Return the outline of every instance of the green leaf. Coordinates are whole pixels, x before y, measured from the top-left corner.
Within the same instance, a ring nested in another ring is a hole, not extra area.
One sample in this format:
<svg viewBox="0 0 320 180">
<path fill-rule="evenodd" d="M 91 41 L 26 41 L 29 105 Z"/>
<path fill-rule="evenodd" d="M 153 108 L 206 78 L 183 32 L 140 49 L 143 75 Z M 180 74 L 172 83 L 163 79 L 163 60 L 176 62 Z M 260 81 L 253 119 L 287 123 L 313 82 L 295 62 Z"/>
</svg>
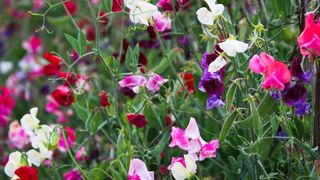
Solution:
<svg viewBox="0 0 320 180">
<path fill-rule="evenodd" d="M 250 109 L 252 116 L 253 125 L 255 133 L 257 133 L 257 134 L 259 137 L 262 133 L 262 124 L 261 122 L 259 113 L 257 109 L 254 101 L 250 101 Z"/>
<path fill-rule="evenodd" d="M 132 72 L 136 72 L 137 70 L 139 59 L 139 53 L 140 53 L 139 49 L 139 45 L 137 44 L 135 48 L 134 49 L 133 51 L 130 47 L 129 47 L 126 54 L 125 63 L 127 68 Z"/>
<path fill-rule="evenodd" d="M 79 54 L 80 54 L 79 51 L 80 53 L 80 48 L 78 44 L 78 40 L 72 36 L 66 33 L 64 33 L 65 37 L 75 51 Z"/>
<path fill-rule="evenodd" d="M 236 118 L 238 113 L 235 111 L 231 113 L 225 121 L 222 127 L 222 129 L 219 136 L 219 142 L 223 142 L 228 134 L 228 133 L 232 126 Z"/>
<path fill-rule="evenodd" d="M 110 0 L 102 0 L 102 9 L 106 10 L 107 12 L 111 12 L 112 8 L 112 1 Z"/>
<path fill-rule="evenodd" d="M 162 136 L 162 137 L 159 143 L 152 149 L 150 153 L 152 153 L 150 154 L 156 158 L 160 158 L 160 154 L 168 144 L 170 138 L 170 134 L 169 132 L 165 132 Z"/>
<path fill-rule="evenodd" d="M 85 124 L 88 116 L 88 112 L 86 108 L 76 103 L 72 103 L 74 104 L 72 106 L 79 118 L 80 118 Z"/>
<path fill-rule="evenodd" d="M 235 93 L 237 88 L 237 84 L 235 83 L 233 83 L 228 90 L 226 96 L 226 108 L 227 112 L 231 111 L 232 102 L 233 102 L 235 95 Z"/>
<path fill-rule="evenodd" d="M 85 55 L 87 43 L 86 38 L 83 32 L 81 31 L 79 31 L 78 34 L 77 40 L 79 49 L 79 53 L 78 51 L 79 56 L 82 56 L 84 53 Z"/>
</svg>

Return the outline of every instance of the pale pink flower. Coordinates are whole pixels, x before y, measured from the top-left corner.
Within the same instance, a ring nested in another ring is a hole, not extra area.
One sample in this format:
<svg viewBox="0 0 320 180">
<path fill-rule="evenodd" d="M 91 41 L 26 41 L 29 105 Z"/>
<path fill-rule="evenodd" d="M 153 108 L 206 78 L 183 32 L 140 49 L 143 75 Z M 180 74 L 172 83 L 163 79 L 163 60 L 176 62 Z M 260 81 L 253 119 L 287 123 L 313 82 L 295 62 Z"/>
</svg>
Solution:
<svg viewBox="0 0 320 180">
<path fill-rule="evenodd" d="M 32 7 L 34 11 L 37 11 L 42 9 L 45 5 L 45 1 L 43 0 L 33 0 L 32 3 Z"/>
<path fill-rule="evenodd" d="M 153 93 L 154 93 L 160 90 L 161 85 L 165 83 L 166 82 L 168 81 L 161 76 L 155 73 L 152 73 L 152 75 L 148 80 L 146 84 L 147 89 Z"/>
<path fill-rule="evenodd" d="M 26 134 L 24 130 L 21 126 L 18 121 L 13 121 L 10 125 L 10 126 L 8 134 L 9 141 L 11 146 L 13 146 L 19 149 L 21 149 L 26 146 L 29 142 L 29 138 L 27 134 Z"/>
<path fill-rule="evenodd" d="M 127 76 L 119 82 L 120 87 L 124 88 L 128 88 L 133 91 L 133 92 L 137 94 L 139 91 L 139 87 L 145 86 L 147 82 L 147 80 L 144 76 L 138 75 L 129 75 Z"/>
<path fill-rule="evenodd" d="M 163 32 L 167 30 L 171 30 L 171 21 L 169 17 L 167 17 L 164 13 L 162 14 L 154 17 L 154 22 L 159 32 Z"/>
<path fill-rule="evenodd" d="M 89 158 L 86 151 L 86 150 L 84 146 L 82 146 L 77 152 L 75 157 L 77 161 L 89 160 L 87 159 Z"/>
<path fill-rule="evenodd" d="M 144 162 L 139 159 L 135 158 L 130 161 L 130 165 L 128 175 L 128 180 L 154 180 L 154 172 L 148 171 L 148 170 Z"/>
</svg>

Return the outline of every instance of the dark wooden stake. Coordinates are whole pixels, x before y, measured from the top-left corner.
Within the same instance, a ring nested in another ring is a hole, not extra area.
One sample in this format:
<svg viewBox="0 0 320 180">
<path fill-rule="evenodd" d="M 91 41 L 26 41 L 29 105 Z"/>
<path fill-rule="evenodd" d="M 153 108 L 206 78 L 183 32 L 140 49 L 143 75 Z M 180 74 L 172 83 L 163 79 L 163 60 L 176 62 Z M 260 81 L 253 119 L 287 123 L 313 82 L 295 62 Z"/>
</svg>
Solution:
<svg viewBox="0 0 320 180">
<path fill-rule="evenodd" d="M 314 147 L 318 146 L 319 148 L 320 146 L 320 65 L 319 63 L 315 63 L 316 69 L 315 75 L 314 92 L 314 130 L 313 134 L 314 140 Z"/>
</svg>

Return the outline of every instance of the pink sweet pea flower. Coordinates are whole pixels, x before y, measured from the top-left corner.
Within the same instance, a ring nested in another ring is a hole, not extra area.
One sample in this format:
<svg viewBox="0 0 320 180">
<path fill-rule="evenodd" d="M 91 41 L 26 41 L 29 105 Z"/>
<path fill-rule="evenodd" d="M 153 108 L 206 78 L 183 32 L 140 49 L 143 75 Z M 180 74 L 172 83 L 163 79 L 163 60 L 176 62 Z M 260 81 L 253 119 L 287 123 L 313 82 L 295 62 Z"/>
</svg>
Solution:
<svg viewBox="0 0 320 180">
<path fill-rule="evenodd" d="M 8 134 L 9 141 L 11 146 L 13 146 L 19 149 L 21 149 L 26 146 L 29 142 L 29 138 L 27 134 L 26 134 L 24 130 L 21 126 L 18 121 L 13 121 L 10 125 L 10 126 Z"/>
<path fill-rule="evenodd" d="M 201 138 L 198 126 L 194 118 L 192 117 L 191 116 L 187 129 L 186 127 L 185 133 L 186 137 L 190 139 L 190 147 L 188 151 L 191 155 L 192 154 L 199 152 L 201 148 L 206 142 Z"/>
<path fill-rule="evenodd" d="M 66 127 L 65 130 L 67 134 L 66 133 L 66 138 L 68 145 L 70 149 L 72 148 L 76 139 L 76 135 L 74 130 L 70 127 Z M 64 153 L 67 152 L 67 149 L 64 138 L 63 139 L 63 135 L 60 129 L 59 128 L 60 132 L 60 138 L 59 142 L 58 147 L 59 150 Z"/>
<path fill-rule="evenodd" d="M 249 69 L 250 69 L 254 72 L 259 74 L 263 73 L 265 78 L 265 79 L 262 85 L 264 89 L 276 89 L 283 90 L 285 86 L 285 84 L 289 82 L 291 78 L 291 76 L 290 72 L 288 68 L 283 62 L 277 61 L 271 56 L 263 52 L 262 52 L 259 57 L 258 55 L 254 55 L 250 61 L 249 64 Z"/>
<path fill-rule="evenodd" d="M 64 180 L 82 180 L 82 178 L 81 174 L 78 170 L 74 169 L 64 174 Z"/>
<path fill-rule="evenodd" d="M 167 30 L 171 30 L 171 22 L 170 18 L 165 15 L 166 14 L 162 14 L 158 16 L 156 16 L 154 17 L 154 21 L 157 29 L 158 29 L 159 32 L 163 32 Z"/>
<path fill-rule="evenodd" d="M 144 162 L 139 159 L 135 158 L 130 161 L 130 165 L 128 175 L 128 180 L 154 180 L 154 172 L 148 171 L 148 170 Z"/>
<path fill-rule="evenodd" d="M 199 160 L 201 161 L 205 159 L 206 158 L 216 157 L 216 152 L 219 147 L 219 143 L 218 140 L 211 140 L 211 141 L 203 146 L 200 152 Z"/>
<path fill-rule="evenodd" d="M 138 75 L 130 75 L 128 76 L 127 76 L 119 82 L 120 87 L 124 88 L 128 88 L 133 91 L 133 92 L 137 94 L 139 91 L 139 87 L 144 86 L 146 85 L 147 81 L 147 80 L 144 76 Z"/>
<path fill-rule="evenodd" d="M 172 139 L 169 145 L 169 147 L 173 147 L 177 146 L 182 149 L 185 150 L 189 150 L 190 147 L 188 139 L 185 134 L 185 133 L 182 129 L 174 127 L 172 127 L 171 138 Z"/>
<path fill-rule="evenodd" d="M 305 24 L 305 28 L 303 32 L 300 35 L 297 40 L 298 44 L 300 48 L 300 51 L 302 55 L 306 55 L 315 54 L 320 55 L 320 23 L 319 19 L 317 23 L 314 22 L 314 15 L 313 13 L 309 13 L 306 17 Z"/>
<path fill-rule="evenodd" d="M 166 82 L 168 81 L 159 75 L 155 73 L 152 73 L 152 75 L 148 80 L 146 84 L 147 89 L 153 93 L 154 93 L 160 90 L 161 85 L 165 83 Z"/>
<path fill-rule="evenodd" d="M 42 42 L 40 38 L 36 36 L 34 36 L 30 37 L 27 41 L 24 41 L 22 45 L 24 49 L 26 49 L 29 54 L 35 54 L 41 51 L 42 49 Z"/>
<path fill-rule="evenodd" d="M 86 150 L 84 146 L 82 146 L 77 152 L 75 157 L 77 161 L 85 161 L 89 159 L 89 157 L 86 152 Z"/>
<path fill-rule="evenodd" d="M 161 0 L 156 4 L 159 8 L 160 7 L 165 11 L 173 11 L 173 6 L 172 8 L 171 0 Z"/>
</svg>

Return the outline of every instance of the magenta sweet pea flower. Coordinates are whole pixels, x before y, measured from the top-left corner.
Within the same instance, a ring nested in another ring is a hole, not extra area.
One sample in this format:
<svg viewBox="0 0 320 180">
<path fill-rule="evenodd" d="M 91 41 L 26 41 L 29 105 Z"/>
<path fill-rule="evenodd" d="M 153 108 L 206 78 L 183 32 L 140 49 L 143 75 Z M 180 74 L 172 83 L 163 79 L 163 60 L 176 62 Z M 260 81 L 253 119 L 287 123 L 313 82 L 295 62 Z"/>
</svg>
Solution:
<svg viewBox="0 0 320 180">
<path fill-rule="evenodd" d="M 148 80 L 146 84 L 147 89 L 153 93 L 154 93 L 160 90 L 161 85 L 165 83 L 166 81 L 167 83 L 167 79 L 165 79 L 161 76 L 155 73 L 152 73 L 152 75 Z"/>
<path fill-rule="evenodd" d="M 218 140 L 211 140 L 210 142 L 205 144 L 202 148 L 200 152 L 199 160 L 201 161 L 205 159 L 205 158 L 209 158 L 216 157 L 216 152 L 219 147 L 219 143 Z"/>
<path fill-rule="evenodd" d="M 139 159 L 135 158 L 131 160 L 130 163 L 128 175 L 128 180 L 154 180 L 154 172 L 148 170 L 144 162 Z"/>
<path fill-rule="evenodd" d="M 172 139 L 169 145 L 169 147 L 173 147 L 177 146 L 182 149 L 185 150 L 189 150 L 189 143 L 188 139 L 185 134 L 185 131 L 179 128 L 177 128 L 173 126 L 172 129 L 171 135 L 171 139 Z"/>
<path fill-rule="evenodd" d="M 139 87 L 145 86 L 147 82 L 147 80 L 144 76 L 138 75 L 129 75 L 127 76 L 119 82 L 120 87 L 123 88 L 128 88 L 133 91 L 133 92 L 137 94 L 139 91 Z"/>
<path fill-rule="evenodd" d="M 171 2 L 172 4 L 171 0 L 161 0 L 156 4 L 159 8 L 160 7 L 165 11 L 173 11 L 173 8 Z"/>
<path fill-rule="evenodd" d="M 165 15 L 166 14 L 162 14 L 158 16 L 155 16 L 154 18 L 154 22 L 158 31 L 161 32 L 167 31 L 171 30 L 171 22 L 170 18 Z"/>
<path fill-rule="evenodd" d="M 74 169 L 64 174 L 64 179 L 67 180 L 81 180 L 83 179 L 80 172 L 78 170 Z"/>
<path fill-rule="evenodd" d="M 285 84 L 289 82 L 291 78 L 291 76 L 290 72 L 288 68 L 283 62 L 277 61 L 271 56 L 263 52 L 262 52 L 259 57 L 258 55 L 253 56 L 249 63 L 249 69 L 258 74 L 264 74 L 265 79 L 262 85 L 263 89 L 277 89 L 282 90 L 285 88 Z"/>
<path fill-rule="evenodd" d="M 68 145 L 69 148 L 71 149 L 73 146 L 76 139 L 76 135 L 74 130 L 70 127 L 66 127 L 65 129 L 66 133 L 66 138 Z M 63 135 L 61 131 L 60 133 L 60 138 L 59 142 L 58 147 L 59 150 L 64 153 L 67 152 L 67 149 L 65 141 L 63 137 Z"/>
<path fill-rule="evenodd" d="M 75 157 L 77 161 L 85 161 L 89 159 L 89 155 L 88 157 L 85 147 L 86 146 L 82 146 L 77 152 Z"/>
<path fill-rule="evenodd" d="M 40 38 L 36 36 L 34 36 L 30 37 L 27 41 L 24 41 L 22 45 L 24 49 L 26 49 L 29 54 L 35 54 L 41 51 L 42 49 L 42 42 Z"/>
<path fill-rule="evenodd" d="M 300 51 L 302 55 L 306 55 L 315 54 L 320 55 L 320 23 L 319 19 L 317 23 L 314 22 L 314 15 L 313 13 L 309 13 L 306 17 L 305 24 L 305 28 L 303 32 L 300 35 L 297 40 L 298 44 L 300 48 Z"/>
</svg>

